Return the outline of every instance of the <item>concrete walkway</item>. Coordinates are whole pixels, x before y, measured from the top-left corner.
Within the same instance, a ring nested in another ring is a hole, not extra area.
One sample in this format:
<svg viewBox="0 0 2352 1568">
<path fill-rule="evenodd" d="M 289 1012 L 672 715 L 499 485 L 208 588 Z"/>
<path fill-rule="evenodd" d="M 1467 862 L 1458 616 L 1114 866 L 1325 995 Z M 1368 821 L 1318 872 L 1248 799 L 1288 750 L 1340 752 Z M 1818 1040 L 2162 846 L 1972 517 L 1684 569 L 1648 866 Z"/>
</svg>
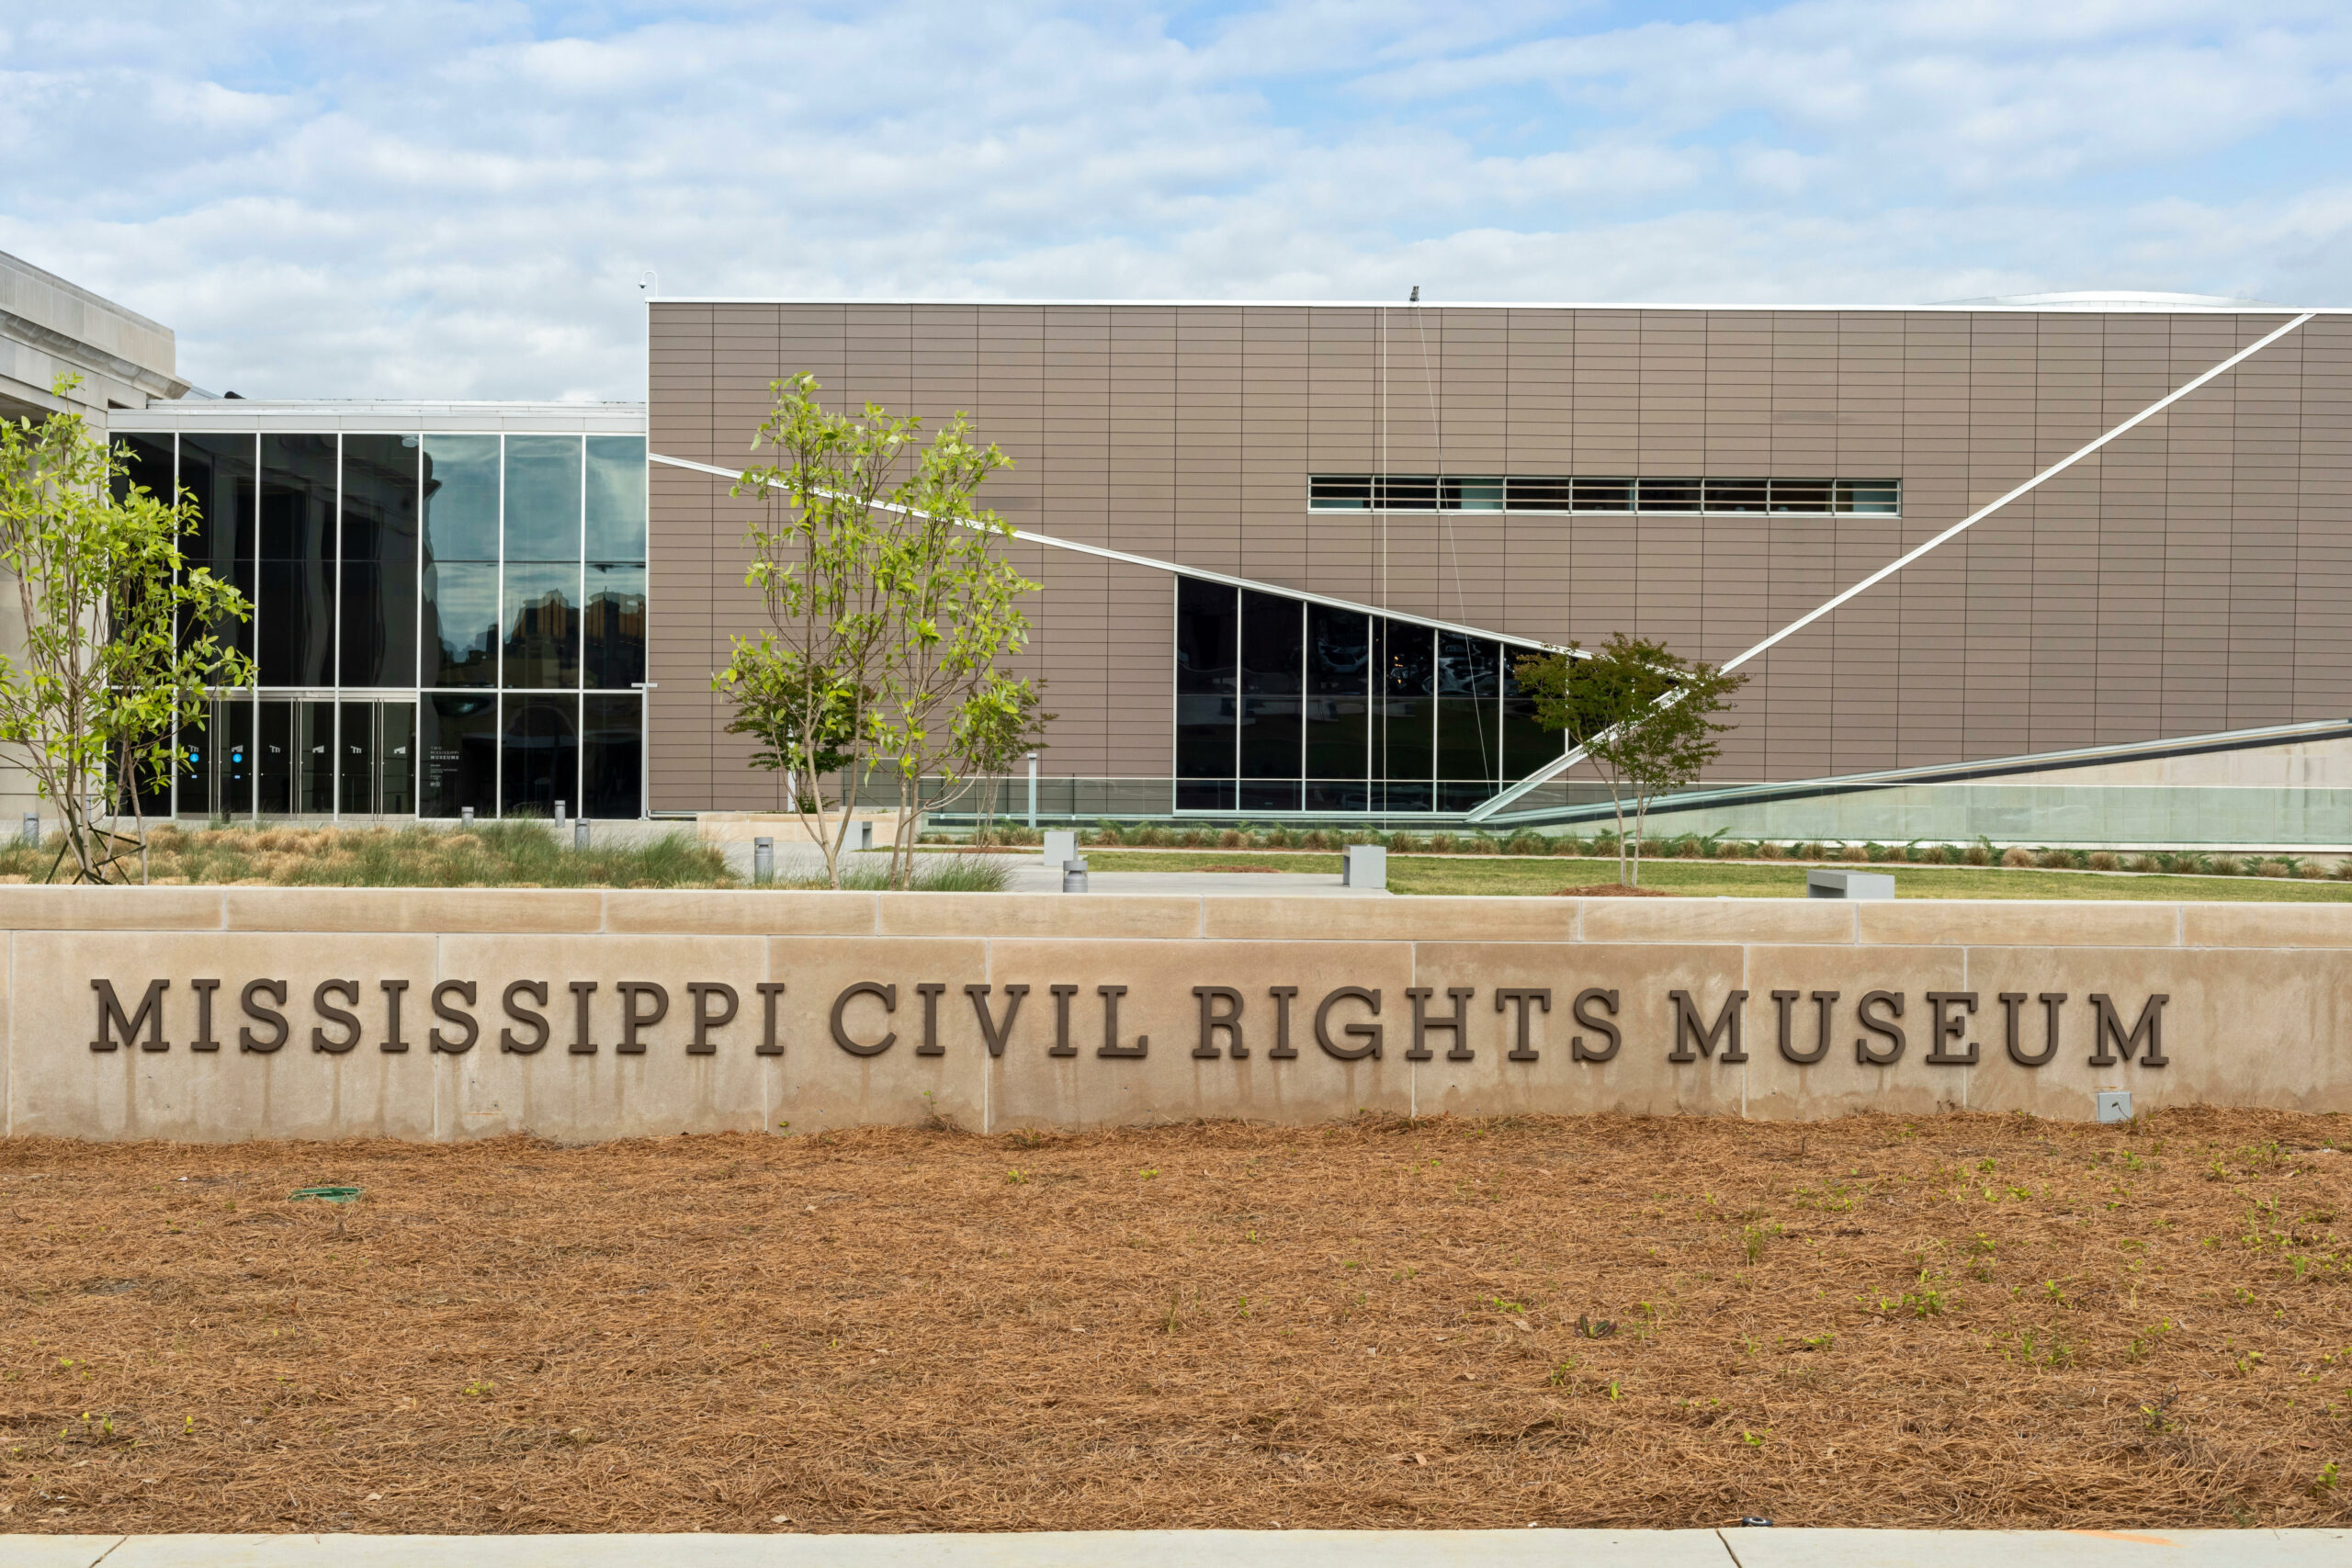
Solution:
<svg viewBox="0 0 2352 1568">
<path fill-rule="evenodd" d="M 459 1563 L 488 1568 L 632 1568 L 673 1563 L 697 1568 L 2341 1568 L 2352 1560 L 2352 1530 L 1918 1531 L 1746 1529 L 1719 1530 L 1311 1531 L 1169 1531 L 885 1535 L 594 1535 L 414 1536 L 357 1535 L 0 1536 L 0 1562 L 10 1568 L 435 1568 Z"/>
<path fill-rule="evenodd" d="M 1179 896 L 1272 897 L 1325 896 L 1352 897 L 1390 897 L 1385 890 L 1343 886 L 1338 874 L 1261 872 L 1118 872 L 1089 870 L 1089 893 Z M 1007 890 L 1024 893 L 1060 892 L 1062 873 L 1026 857 L 1017 863 Z"/>
</svg>

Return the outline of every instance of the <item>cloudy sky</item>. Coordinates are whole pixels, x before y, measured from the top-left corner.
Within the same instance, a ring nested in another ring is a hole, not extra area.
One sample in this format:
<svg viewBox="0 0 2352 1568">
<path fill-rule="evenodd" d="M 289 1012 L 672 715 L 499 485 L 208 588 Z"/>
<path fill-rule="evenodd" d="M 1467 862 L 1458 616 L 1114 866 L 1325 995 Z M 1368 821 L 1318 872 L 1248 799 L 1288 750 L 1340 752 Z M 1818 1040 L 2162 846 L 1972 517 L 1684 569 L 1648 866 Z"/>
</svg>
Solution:
<svg viewBox="0 0 2352 1568">
<path fill-rule="evenodd" d="M 2051 288 L 2151 288 L 2352 304 L 2352 7 L 2340 0 L 1804 0 L 1791 5 L 1276 0 L 1265 5 L 1023 4 L 1002 0 L 786 6 L 722 0 L 577 4 L 113 0 L 102 6 L 0 7 L 0 246 L 175 327 L 183 375 L 249 395 L 623 398 L 642 395 L 640 275 L 673 296 L 1380 299 L 1690 301 L 1909 302 Z"/>
</svg>

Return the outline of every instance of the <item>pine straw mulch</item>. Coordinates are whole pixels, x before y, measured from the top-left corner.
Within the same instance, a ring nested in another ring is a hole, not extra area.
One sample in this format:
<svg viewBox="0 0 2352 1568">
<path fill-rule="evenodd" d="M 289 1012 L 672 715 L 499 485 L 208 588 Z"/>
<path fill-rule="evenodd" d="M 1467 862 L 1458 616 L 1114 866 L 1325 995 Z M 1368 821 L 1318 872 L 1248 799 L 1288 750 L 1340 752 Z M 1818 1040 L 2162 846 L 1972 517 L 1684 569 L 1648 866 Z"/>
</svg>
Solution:
<svg viewBox="0 0 2352 1568">
<path fill-rule="evenodd" d="M 2352 1489 L 2322 1479 L 2352 1455 L 2352 1280 L 2344 1242 L 2348 1157 L 2314 1149 L 2352 1134 L 2336 1117 L 2182 1111 L 2121 1128 L 1970 1115 L 1804 1124 L 1614 1118 L 1352 1122 L 1306 1130 L 1222 1124 L 1036 1139 L 900 1130 L 787 1138 L 686 1137 L 562 1149 L 515 1138 L 461 1146 L 0 1143 L 0 1531 L 537 1531 L 1593 1525 L 1690 1527 L 1759 1513 L 1790 1526 L 2342 1526 Z M 331 1180 L 365 1186 L 345 1227 L 288 1190 Z"/>
</svg>

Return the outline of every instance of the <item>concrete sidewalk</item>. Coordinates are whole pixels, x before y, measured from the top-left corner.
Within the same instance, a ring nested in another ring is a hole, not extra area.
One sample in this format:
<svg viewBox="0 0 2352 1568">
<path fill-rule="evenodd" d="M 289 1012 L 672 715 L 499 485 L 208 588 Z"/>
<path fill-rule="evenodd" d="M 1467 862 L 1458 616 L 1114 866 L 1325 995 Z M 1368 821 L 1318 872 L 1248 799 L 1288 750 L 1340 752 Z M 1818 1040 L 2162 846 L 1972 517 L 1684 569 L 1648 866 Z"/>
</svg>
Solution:
<svg viewBox="0 0 2352 1568">
<path fill-rule="evenodd" d="M 2106 1568 L 2143 1563 L 2169 1568 L 2340 1568 L 2352 1562 L 2352 1530 L 1912 1531 L 1770 1529 L 1618 1531 L 1534 1529 L 1510 1531 L 1152 1531 L 883 1535 L 775 1534 L 415 1536 L 356 1535 L 0 1536 L 0 1563 L 9 1568 L 438 1568 L 448 1563 L 503 1568 L 629 1568 L 673 1562 L 701 1568 Z"/>
</svg>

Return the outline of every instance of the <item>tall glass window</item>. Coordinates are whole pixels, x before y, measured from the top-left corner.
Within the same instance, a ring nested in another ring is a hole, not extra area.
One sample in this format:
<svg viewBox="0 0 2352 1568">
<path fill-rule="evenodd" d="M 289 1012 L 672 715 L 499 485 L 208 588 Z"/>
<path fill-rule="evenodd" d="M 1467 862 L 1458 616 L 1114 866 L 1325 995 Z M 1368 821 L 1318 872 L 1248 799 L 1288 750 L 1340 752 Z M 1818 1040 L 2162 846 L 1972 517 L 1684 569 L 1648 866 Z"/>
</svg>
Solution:
<svg viewBox="0 0 2352 1568">
<path fill-rule="evenodd" d="M 1544 729 L 1537 721 L 1536 704 L 1532 693 L 1520 682 L 1516 665 L 1526 651 L 1507 647 L 1503 650 L 1501 723 L 1504 780 L 1518 780 L 1564 753 L 1567 747 L 1565 732 Z"/>
<path fill-rule="evenodd" d="M 500 536 L 500 438 L 494 435 L 426 435 L 423 441 L 424 553 L 423 616 L 425 684 L 444 687 L 496 686 L 500 615 L 498 557 Z"/>
<path fill-rule="evenodd" d="M 264 434 L 260 446 L 258 592 L 254 600 L 258 680 L 263 686 L 330 687 L 334 683 L 334 565 L 338 455 L 336 436 Z"/>
<path fill-rule="evenodd" d="M 1305 705 L 1306 809 L 1362 812 L 1371 807 L 1368 784 L 1371 729 L 1372 617 L 1364 613 L 1310 604 L 1307 607 Z"/>
<path fill-rule="evenodd" d="M 642 734 L 642 701 L 637 694 L 588 694 L 583 700 L 581 814 L 594 818 L 624 818 L 640 816 L 644 758 Z"/>
<path fill-rule="evenodd" d="M 578 564 L 510 560 L 504 566 L 505 640 L 503 684 L 511 688 L 578 688 L 581 672 L 581 619 L 577 608 L 581 570 Z"/>
<path fill-rule="evenodd" d="M 586 557 L 588 560 L 642 564 L 646 559 L 648 502 L 646 479 L 647 446 L 643 437 L 587 436 L 585 453 L 585 525 Z"/>
<path fill-rule="evenodd" d="M 646 680 L 646 568 L 641 564 L 591 562 L 586 570 L 583 670 L 587 687 L 625 691 Z"/>
<path fill-rule="evenodd" d="M 417 435 L 354 434 L 344 436 L 342 462 L 339 684 L 348 687 L 413 687 L 417 682 L 416 653 L 421 440 Z"/>
<path fill-rule="evenodd" d="M 1433 691 L 1436 634 L 1430 627 L 1383 618 L 1380 624 L 1380 695 L 1377 714 L 1376 777 L 1385 781 L 1381 797 L 1385 811 L 1425 811 L 1432 809 Z"/>
<path fill-rule="evenodd" d="M 481 818 L 494 816 L 498 806 L 498 699 L 493 693 L 429 693 L 419 704 L 420 816 L 456 818 L 469 807 Z"/>
<path fill-rule="evenodd" d="M 1232 810 L 1235 800 L 1238 639 L 1238 590 L 1187 577 L 1179 577 L 1176 627 L 1176 746 L 1178 809 Z"/>
<path fill-rule="evenodd" d="M 502 813 L 507 816 L 551 817 L 559 800 L 575 811 L 579 801 L 579 697 L 569 694 L 510 694 L 503 698 L 502 778 Z"/>
<path fill-rule="evenodd" d="M 257 436 L 251 434 L 186 434 L 179 440 L 179 488 L 192 493 L 198 521 L 195 533 L 182 541 L 183 559 L 191 567 L 202 567 L 238 590 L 251 603 L 255 593 L 255 491 Z M 207 630 L 224 646 L 251 656 L 254 648 L 252 618 L 185 630 L 197 636 Z"/>
<path fill-rule="evenodd" d="M 1562 740 L 1535 724 L 1532 701 L 1519 690 L 1506 665 L 1533 649 L 1358 610 L 1179 577 L 1176 637 L 1176 809 L 1419 813 L 1467 810 L 1562 751 Z"/>
<path fill-rule="evenodd" d="M 1299 810 L 1303 735 L 1300 705 L 1304 652 L 1304 605 L 1300 601 L 1252 591 L 1241 592 L 1239 753 L 1240 809 Z"/>
<path fill-rule="evenodd" d="M 1498 666 L 1501 649 L 1496 642 L 1442 631 L 1438 636 L 1436 759 L 1440 809 L 1464 811 L 1494 793 L 1499 759 Z"/>
<path fill-rule="evenodd" d="M 218 820 L 268 816 L 548 813 L 556 802 L 602 817 L 638 817 L 643 809 L 647 599 L 646 445 L 642 437 L 390 433 L 331 434 L 120 434 L 130 483 L 164 497 L 191 491 L 197 517 L 182 552 L 241 591 L 255 608 L 252 619 L 215 630 L 258 662 L 258 690 L 220 694 L 176 722 L 185 761 L 168 790 L 141 792 L 151 811 Z"/>
<path fill-rule="evenodd" d="M 182 715 L 180 745 L 183 754 L 175 807 L 178 817 L 206 821 L 251 817 L 254 807 L 253 754 L 254 704 L 250 695 L 225 695 L 209 704 L 199 716 Z"/>
</svg>

